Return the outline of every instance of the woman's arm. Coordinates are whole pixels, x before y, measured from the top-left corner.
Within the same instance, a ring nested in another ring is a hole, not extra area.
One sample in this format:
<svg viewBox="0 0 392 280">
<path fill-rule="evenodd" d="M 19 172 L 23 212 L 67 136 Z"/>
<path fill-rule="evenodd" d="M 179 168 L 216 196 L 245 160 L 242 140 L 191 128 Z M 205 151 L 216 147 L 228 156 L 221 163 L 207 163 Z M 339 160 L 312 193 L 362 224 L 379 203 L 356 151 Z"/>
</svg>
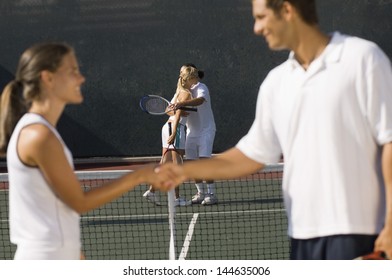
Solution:
<svg viewBox="0 0 392 280">
<path fill-rule="evenodd" d="M 170 178 L 161 177 L 160 179 L 154 171 L 155 166 L 150 165 L 139 169 L 120 178 L 109 182 L 102 186 L 86 192 L 83 191 L 77 177 L 69 163 L 65 155 L 62 145 L 50 129 L 42 125 L 36 124 L 23 129 L 21 133 L 18 145 L 18 152 L 23 162 L 33 166 L 37 166 L 42 172 L 48 183 L 59 198 L 78 213 L 82 213 L 96 208 L 119 197 L 126 192 L 131 190 L 138 185 L 144 182 L 158 186 L 163 190 L 168 190 L 168 185 L 163 181 Z"/>
<path fill-rule="evenodd" d="M 174 118 L 171 122 L 172 129 L 171 130 L 171 135 L 169 135 L 168 140 L 168 144 L 173 144 L 176 136 L 177 129 L 182 112 L 182 110 L 176 110 L 175 113 Z"/>
<path fill-rule="evenodd" d="M 172 122 L 172 134 L 169 136 L 168 143 L 171 144 L 173 143 L 176 136 L 176 133 L 179 122 L 181 116 L 183 116 L 184 111 L 180 110 L 182 109 L 179 109 L 175 110 L 175 117 L 173 121 Z M 191 94 L 189 91 L 181 90 L 178 94 L 177 101 L 180 102 L 185 102 L 189 100 L 191 100 Z M 188 114 L 187 112 L 186 116 Z"/>
</svg>

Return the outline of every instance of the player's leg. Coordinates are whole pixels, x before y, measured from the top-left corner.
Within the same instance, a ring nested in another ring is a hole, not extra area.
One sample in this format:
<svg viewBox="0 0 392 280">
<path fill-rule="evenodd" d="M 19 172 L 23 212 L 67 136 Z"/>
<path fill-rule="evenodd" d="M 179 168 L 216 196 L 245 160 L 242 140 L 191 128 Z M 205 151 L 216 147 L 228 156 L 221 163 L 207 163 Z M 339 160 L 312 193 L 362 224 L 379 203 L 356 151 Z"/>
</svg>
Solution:
<svg viewBox="0 0 392 280">
<path fill-rule="evenodd" d="M 177 164 L 181 164 L 183 160 L 178 157 L 183 157 L 185 153 L 185 152 L 184 148 L 183 150 L 177 150 L 177 152 L 173 152 L 172 158 L 173 156 L 173 162 Z M 175 196 L 176 200 L 180 198 L 180 192 L 179 187 L 178 185 L 175 189 Z"/>
<path fill-rule="evenodd" d="M 186 160 L 195 160 L 199 158 L 198 150 L 199 142 L 199 137 L 188 137 L 186 141 Z M 192 197 L 192 203 L 196 204 L 200 204 L 204 199 L 205 192 L 204 189 L 203 181 L 198 180 L 194 182 L 197 189 L 197 193 Z"/>
<path fill-rule="evenodd" d="M 167 149 L 168 145 L 167 143 L 169 135 L 169 125 L 167 121 L 162 127 L 161 132 L 162 150 L 162 154 L 160 164 L 162 164 L 164 160 L 167 160 L 165 156 L 166 153 L 167 155 Z M 149 189 L 143 194 L 143 197 L 147 199 L 147 200 L 156 204 L 157 205 L 161 205 L 158 195 L 155 193 L 155 189 L 150 185 Z"/>
<path fill-rule="evenodd" d="M 150 185 L 148 190 L 142 196 L 150 202 L 155 203 L 155 204 L 160 206 L 161 204 L 158 195 L 152 185 Z M 163 147 L 162 150 L 162 155 L 160 163 L 162 164 L 166 157 L 167 156 L 163 156 L 166 154 L 167 148 Z"/>
<path fill-rule="evenodd" d="M 199 158 L 209 158 L 212 156 L 213 144 L 215 135 L 215 131 L 211 131 L 211 132 L 203 134 L 200 137 L 199 148 Z M 217 203 L 218 199 L 215 190 L 215 185 L 213 180 L 208 180 L 207 182 L 206 180 L 207 189 L 205 197 L 201 203 L 201 204 L 206 205 L 212 205 Z"/>
<path fill-rule="evenodd" d="M 186 126 L 180 123 L 178 127 L 177 128 L 176 137 L 174 145 L 176 149 L 176 150 L 172 152 L 172 158 L 174 163 L 178 164 L 182 164 L 185 153 L 186 141 Z M 191 201 L 187 201 L 186 198 L 180 196 L 180 191 L 179 186 L 175 188 L 175 206 L 187 206 L 191 204 Z"/>
<path fill-rule="evenodd" d="M 189 206 L 191 203 L 191 201 L 187 201 L 185 197 L 180 196 L 180 189 L 178 185 L 175 189 L 175 206 Z M 182 162 L 182 157 L 184 156 L 185 152 L 185 150 L 177 150 L 177 152 L 174 152 L 173 158 L 173 162 L 181 164 Z M 179 158 L 180 156 L 181 158 L 181 159 Z"/>
</svg>

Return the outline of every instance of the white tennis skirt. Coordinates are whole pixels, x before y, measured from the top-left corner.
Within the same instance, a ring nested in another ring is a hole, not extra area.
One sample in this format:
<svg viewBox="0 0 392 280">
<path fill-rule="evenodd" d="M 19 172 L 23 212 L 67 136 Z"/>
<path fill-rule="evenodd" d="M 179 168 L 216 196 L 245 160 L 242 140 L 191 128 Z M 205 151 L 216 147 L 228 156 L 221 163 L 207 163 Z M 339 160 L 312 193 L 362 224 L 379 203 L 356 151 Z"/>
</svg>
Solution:
<svg viewBox="0 0 392 280">
<path fill-rule="evenodd" d="M 174 147 L 177 149 L 185 149 L 186 137 L 186 126 L 180 123 L 179 123 L 177 127 L 176 136 L 174 143 Z M 162 147 L 164 148 L 168 148 L 168 142 L 167 142 L 170 135 L 169 132 L 169 125 L 173 125 L 169 122 L 167 122 L 163 125 L 162 130 Z"/>
</svg>

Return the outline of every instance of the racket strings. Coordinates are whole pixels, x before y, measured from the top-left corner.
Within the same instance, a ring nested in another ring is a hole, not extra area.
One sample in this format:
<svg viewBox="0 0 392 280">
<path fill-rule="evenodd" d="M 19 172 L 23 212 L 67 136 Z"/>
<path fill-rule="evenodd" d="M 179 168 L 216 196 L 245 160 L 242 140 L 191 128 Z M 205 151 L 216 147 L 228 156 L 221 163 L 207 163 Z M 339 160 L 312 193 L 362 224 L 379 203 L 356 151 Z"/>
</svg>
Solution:
<svg viewBox="0 0 392 280">
<path fill-rule="evenodd" d="M 158 99 L 147 99 L 149 100 L 145 100 L 144 106 L 145 108 L 148 112 L 157 113 L 165 112 L 167 108 L 167 104 L 165 101 Z"/>
</svg>

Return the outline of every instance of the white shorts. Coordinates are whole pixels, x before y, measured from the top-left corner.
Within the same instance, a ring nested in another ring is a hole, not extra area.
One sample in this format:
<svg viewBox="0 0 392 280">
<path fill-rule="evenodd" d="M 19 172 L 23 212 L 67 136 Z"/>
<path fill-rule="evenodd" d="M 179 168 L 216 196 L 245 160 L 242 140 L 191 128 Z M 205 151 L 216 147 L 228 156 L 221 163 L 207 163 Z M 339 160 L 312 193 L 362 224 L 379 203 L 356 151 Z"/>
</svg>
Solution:
<svg viewBox="0 0 392 280">
<path fill-rule="evenodd" d="M 186 137 L 186 126 L 180 123 L 179 123 L 177 127 L 176 136 L 174 143 L 174 147 L 177 149 L 181 149 L 183 150 L 185 149 Z M 164 148 L 168 148 L 168 144 L 167 142 L 170 135 L 169 132 L 169 122 L 166 122 L 162 128 L 162 137 L 161 135 L 162 141 L 162 147 Z"/>
<path fill-rule="evenodd" d="M 35 247 L 25 246 L 18 245 L 14 257 L 15 260 L 79 260 L 80 258 L 81 250 L 80 246 L 75 246 L 65 245 L 59 248 L 39 248 Z"/>
<path fill-rule="evenodd" d="M 215 134 L 215 130 L 211 132 L 205 133 L 198 137 L 188 137 L 186 142 L 185 149 L 186 159 L 191 160 L 197 159 L 200 158 L 207 158 L 211 157 L 212 153 Z"/>
</svg>

